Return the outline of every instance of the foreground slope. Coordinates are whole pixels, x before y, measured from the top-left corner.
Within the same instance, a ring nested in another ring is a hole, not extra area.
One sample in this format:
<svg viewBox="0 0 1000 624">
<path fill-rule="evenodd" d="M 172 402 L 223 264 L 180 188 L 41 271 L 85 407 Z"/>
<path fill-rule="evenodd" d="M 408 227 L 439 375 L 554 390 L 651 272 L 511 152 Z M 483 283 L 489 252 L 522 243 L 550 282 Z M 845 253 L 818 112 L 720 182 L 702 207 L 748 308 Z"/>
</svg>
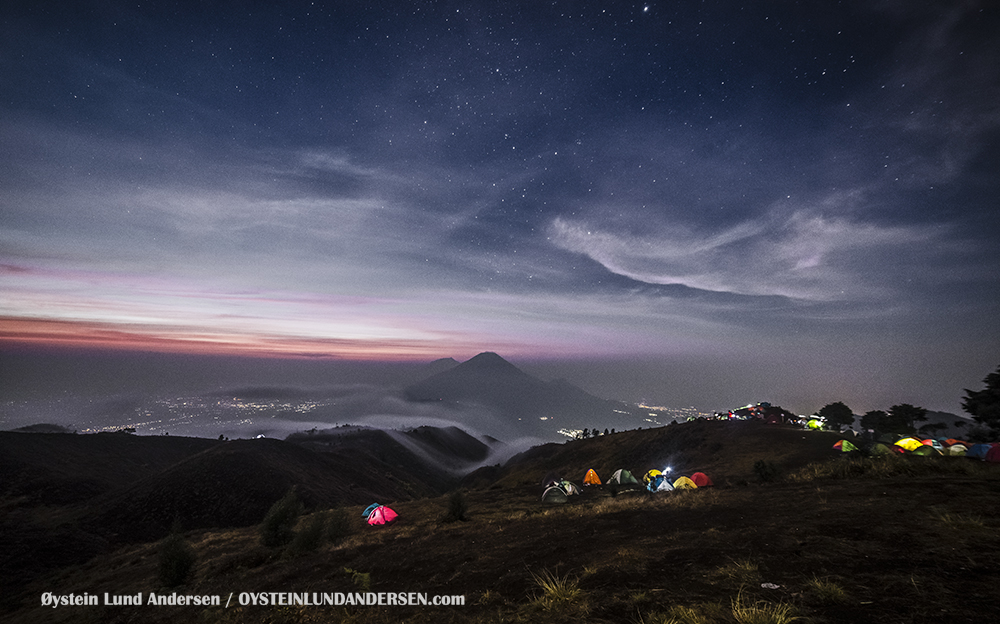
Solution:
<svg viewBox="0 0 1000 624">
<path fill-rule="evenodd" d="M 1000 579 L 995 563 L 1000 554 L 1000 474 L 995 465 L 957 457 L 889 457 L 878 461 L 847 458 L 825 446 L 830 436 L 748 423 L 696 423 L 630 433 L 633 439 L 612 436 L 537 449 L 511 462 L 497 481 L 467 490 L 468 521 L 444 522 L 448 497 L 414 499 L 393 504 L 400 517 L 393 526 L 374 528 L 361 524 L 360 505 L 349 510 L 355 534 L 298 556 L 260 546 L 254 528 L 186 533 L 198 558 L 193 577 L 177 593 L 234 596 L 231 607 L 95 607 L 51 610 L 38 606 L 42 591 L 133 594 L 164 591 L 157 580 L 155 546 L 130 546 L 40 580 L 24 590 L 10 622 L 130 621 L 321 622 L 656 622 L 679 621 L 732 624 L 739 609 L 758 612 L 757 621 L 790 621 L 763 617 L 780 609 L 813 622 L 984 622 L 1000 608 L 995 588 Z M 612 465 L 642 447 L 666 449 L 672 436 L 686 441 L 686 466 L 712 467 L 717 487 L 663 494 L 618 492 L 606 487 L 587 488 L 564 505 L 542 505 L 538 483 L 522 484 L 546 463 L 574 465 L 589 458 Z M 239 604 L 240 592 L 352 593 L 366 590 L 464 596 L 464 607 L 253 606 Z M 760 482 L 752 467 L 757 457 L 782 467 L 776 481 Z M 736 463 L 730 468 L 719 455 L 741 439 L 756 442 L 728 455 Z M 797 468 L 811 456 L 816 462 Z"/>
</svg>

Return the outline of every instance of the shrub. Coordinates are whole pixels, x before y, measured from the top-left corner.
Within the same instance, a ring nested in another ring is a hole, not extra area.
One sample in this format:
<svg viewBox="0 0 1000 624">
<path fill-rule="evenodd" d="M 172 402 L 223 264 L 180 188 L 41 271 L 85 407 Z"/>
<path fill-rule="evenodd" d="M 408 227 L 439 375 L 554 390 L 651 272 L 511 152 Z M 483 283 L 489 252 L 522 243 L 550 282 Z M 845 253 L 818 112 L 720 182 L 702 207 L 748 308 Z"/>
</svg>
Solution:
<svg viewBox="0 0 1000 624">
<path fill-rule="evenodd" d="M 326 536 L 327 512 L 321 512 L 319 513 L 314 513 L 305 524 L 303 528 L 295 534 L 289 547 L 289 554 L 294 555 L 315 551 L 323 542 Z"/>
<path fill-rule="evenodd" d="M 771 482 L 777 479 L 778 474 L 778 470 L 771 462 L 760 459 L 753 464 L 753 470 L 761 482 Z"/>
<path fill-rule="evenodd" d="M 353 533 L 353 527 L 349 515 L 345 509 L 339 507 L 330 511 L 328 515 L 327 526 L 327 537 L 332 544 L 338 544 L 345 538 Z"/>
<path fill-rule="evenodd" d="M 462 492 L 457 490 L 449 497 L 448 504 L 448 510 L 442 519 L 444 522 L 467 521 L 466 515 L 468 510 L 467 505 L 467 501 Z"/>
<path fill-rule="evenodd" d="M 184 584 L 189 577 L 196 560 L 194 552 L 180 534 L 179 527 L 175 522 L 174 528 L 169 536 L 163 539 L 159 547 L 159 578 L 165 587 L 171 588 Z"/>
<path fill-rule="evenodd" d="M 303 508 L 293 487 L 285 496 L 274 504 L 267 513 L 260 527 L 261 543 L 265 546 L 272 547 L 286 545 L 294 538 L 294 529 Z"/>
</svg>

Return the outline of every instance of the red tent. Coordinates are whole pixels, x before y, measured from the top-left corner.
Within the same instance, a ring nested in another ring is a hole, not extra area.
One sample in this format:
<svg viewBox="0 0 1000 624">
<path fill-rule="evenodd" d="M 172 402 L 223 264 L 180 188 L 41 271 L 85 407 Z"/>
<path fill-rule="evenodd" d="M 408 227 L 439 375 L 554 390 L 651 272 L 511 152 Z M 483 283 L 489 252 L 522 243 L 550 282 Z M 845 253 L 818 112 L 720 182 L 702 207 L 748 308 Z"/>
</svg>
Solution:
<svg viewBox="0 0 1000 624">
<path fill-rule="evenodd" d="M 714 485 L 710 478 L 705 474 L 701 472 L 697 472 L 692 474 L 690 478 L 699 488 L 704 487 L 712 486 Z"/>
</svg>

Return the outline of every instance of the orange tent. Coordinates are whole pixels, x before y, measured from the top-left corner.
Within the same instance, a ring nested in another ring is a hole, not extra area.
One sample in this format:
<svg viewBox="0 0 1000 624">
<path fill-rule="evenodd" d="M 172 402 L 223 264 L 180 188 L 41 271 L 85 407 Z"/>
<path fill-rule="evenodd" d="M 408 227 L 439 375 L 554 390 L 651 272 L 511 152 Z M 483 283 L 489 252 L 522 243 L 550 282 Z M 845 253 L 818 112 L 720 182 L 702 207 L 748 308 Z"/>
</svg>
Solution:
<svg viewBox="0 0 1000 624">
<path fill-rule="evenodd" d="M 600 485 L 601 481 L 598 476 L 594 469 L 589 469 L 586 474 L 583 480 L 584 485 Z"/>
</svg>

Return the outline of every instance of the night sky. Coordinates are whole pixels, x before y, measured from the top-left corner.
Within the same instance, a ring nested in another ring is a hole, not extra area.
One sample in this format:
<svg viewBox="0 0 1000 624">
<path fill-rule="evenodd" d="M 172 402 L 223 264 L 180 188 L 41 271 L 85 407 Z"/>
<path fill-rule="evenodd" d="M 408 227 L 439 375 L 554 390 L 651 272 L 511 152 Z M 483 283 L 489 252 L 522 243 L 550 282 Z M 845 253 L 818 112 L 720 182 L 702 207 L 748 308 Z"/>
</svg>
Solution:
<svg viewBox="0 0 1000 624">
<path fill-rule="evenodd" d="M 425 360 L 494 351 L 517 363 L 565 374 L 602 397 L 717 408 L 742 397 L 811 410 L 840 399 L 860 413 L 902 402 L 958 412 L 963 388 L 977 388 L 1000 361 L 1000 4 L 984 1 L 865 0 L 856 2 L 401 2 L 4 2 L 0 8 L 0 333 L 5 345 L 91 346 L 170 351 Z"/>
</svg>

